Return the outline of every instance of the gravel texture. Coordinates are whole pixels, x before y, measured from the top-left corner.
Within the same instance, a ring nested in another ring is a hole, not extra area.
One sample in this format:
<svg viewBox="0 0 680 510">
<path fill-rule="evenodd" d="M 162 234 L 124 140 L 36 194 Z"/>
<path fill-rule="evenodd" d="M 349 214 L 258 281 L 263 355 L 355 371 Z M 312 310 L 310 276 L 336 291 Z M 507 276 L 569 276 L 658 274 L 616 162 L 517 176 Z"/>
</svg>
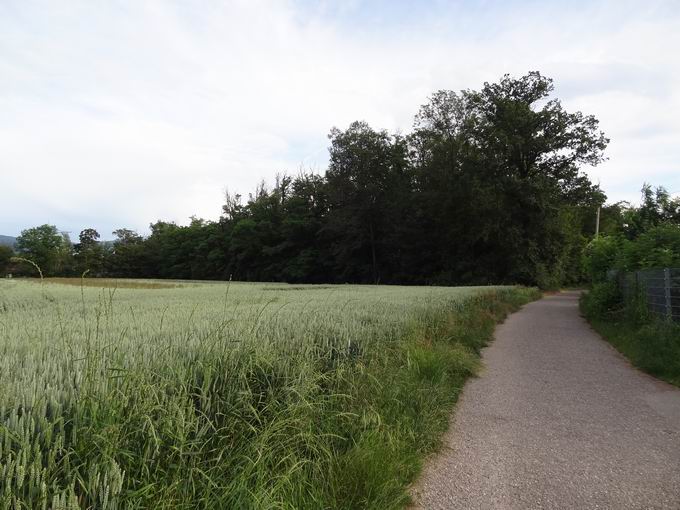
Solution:
<svg viewBox="0 0 680 510">
<path fill-rule="evenodd" d="M 470 381 L 465 387 L 440 452 L 429 461 L 421 478 L 413 490 L 414 508 L 431 509 L 680 509 L 680 390 L 639 372 L 589 327 L 578 311 L 578 292 L 566 292 L 529 304 L 497 328 L 494 343 L 483 352 L 485 367 L 479 378 Z"/>
</svg>

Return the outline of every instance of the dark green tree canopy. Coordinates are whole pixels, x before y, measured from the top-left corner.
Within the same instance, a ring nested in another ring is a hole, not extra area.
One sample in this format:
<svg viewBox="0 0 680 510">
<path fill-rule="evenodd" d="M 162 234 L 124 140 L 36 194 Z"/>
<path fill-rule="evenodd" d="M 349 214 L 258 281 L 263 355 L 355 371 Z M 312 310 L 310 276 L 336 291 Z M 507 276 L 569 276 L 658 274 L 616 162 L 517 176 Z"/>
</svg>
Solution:
<svg viewBox="0 0 680 510">
<path fill-rule="evenodd" d="M 56 226 L 45 224 L 40 226 L 23 230 L 17 239 L 16 244 L 16 248 L 21 256 L 30 260 L 37 264 L 45 275 L 51 275 L 59 273 L 67 267 L 71 253 L 71 248 L 68 235 L 60 233 Z"/>
<path fill-rule="evenodd" d="M 97 243 L 100 237 L 100 235 L 95 228 L 88 228 L 81 231 L 79 235 L 79 240 L 81 245 L 87 246 L 91 246 Z"/>
<path fill-rule="evenodd" d="M 600 164 L 608 142 L 594 117 L 566 110 L 554 95 L 553 82 L 536 71 L 518 78 L 505 75 L 497 83 L 485 83 L 480 90 L 437 91 L 419 108 L 410 134 L 393 134 L 357 120 L 344 129 L 333 128 L 329 135 L 329 167 L 324 175 L 302 172 L 295 176 L 280 174 L 271 186 L 262 182 L 246 201 L 239 195 L 226 193 L 222 216 L 216 223 L 193 218 L 187 226 L 161 221 L 151 224 L 151 233 L 146 239 L 130 229 L 117 229 L 111 250 L 104 249 L 94 229 L 83 230 L 75 255 L 78 268 L 100 267 L 99 274 L 169 278 L 208 278 L 271 281 L 436 284 L 487 283 L 525 283 L 549 286 L 582 278 L 580 259 L 584 247 L 593 235 L 596 211 L 605 203 L 604 193 L 583 174 L 583 166 Z M 649 204 L 629 219 L 631 225 L 654 223 L 677 212 L 679 206 L 667 197 L 650 192 Z M 603 229 L 621 228 L 624 206 L 602 207 Z"/>
<path fill-rule="evenodd" d="M 11 260 L 14 255 L 14 251 L 11 247 L 4 245 L 0 245 L 0 277 L 5 276 L 10 266 Z"/>
<path fill-rule="evenodd" d="M 567 264 L 563 247 L 566 242 L 565 208 L 590 207 L 604 201 L 604 195 L 580 170 L 581 166 L 601 163 L 608 140 L 599 129 L 595 117 L 565 111 L 558 100 L 550 97 L 553 90 L 552 81 L 535 72 L 520 78 L 504 77 L 496 84 L 485 83 L 481 91 L 438 91 L 419 110 L 409 142 L 410 152 L 418 188 L 422 193 L 426 217 L 431 218 L 429 238 L 435 238 L 436 232 L 446 232 L 445 247 L 432 245 L 427 249 L 442 252 L 440 257 L 457 260 L 445 274 L 467 275 L 475 280 L 534 282 L 562 272 Z"/>
<path fill-rule="evenodd" d="M 137 244 L 143 242 L 143 237 L 136 232 L 132 230 L 124 228 L 116 230 L 112 232 L 116 238 L 114 244 L 119 246 L 124 245 Z"/>
<path fill-rule="evenodd" d="M 518 79 L 505 75 L 498 84 L 485 83 L 481 91 L 466 90 L 459 95 L 451 91 L 440 91 L 434 94 L 426 105 L 422 106 L 416 118 L 412 144 L 420 165 L 430 162 L 442 153 L 447 157 L 433 163 L 438 164 L 448 161 L 450 170 L 457 170 L 471 157 L 484 164 L 478 167 L 490 177 L 502 179 L 529 180 L 537 179 L 547 184 L 551 184 L 564 194 L 583 188 L 582 193 L 591 192 L 593 187 L 580 171 L 580 164 L 597 165 L 604 160 L 603 152 L 609 141 L 599 129 L 597 120 L 580 112 L 567 113 L 558 99 L 548 99 L 553 91 L 552 80 L 534 72 Z"/>
<path fill-rule="evenodd" d="M 81 275 L 86 273 L 92 276 L 97 276 L 103 274 L 106 253 L 104 248 L 99 241 L 100 235 L 95 228 L 86 228 L 79 233 L 79 243 L 74 248 L 75 269 L 76 273 Z"/>
</svg>

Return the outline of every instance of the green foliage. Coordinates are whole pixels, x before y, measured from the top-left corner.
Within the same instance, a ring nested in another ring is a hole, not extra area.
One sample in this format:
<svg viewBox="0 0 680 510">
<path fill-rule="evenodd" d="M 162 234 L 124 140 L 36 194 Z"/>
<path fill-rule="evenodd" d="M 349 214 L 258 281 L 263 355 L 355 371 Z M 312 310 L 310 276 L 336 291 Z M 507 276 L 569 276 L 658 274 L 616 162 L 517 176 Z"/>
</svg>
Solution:
<svg viewBox="0 0 680 510">
<path fill-rule="evenodd" d="M 550 100 L 552 82 L 536 72 L 520 78 L 505 77 L 497 84 L 486 84 L 481 91 L 439 91 L 419 110 L 413 133 L 406 136 L 392 135 L 356 121 L 345 130 L 331 130 L 330 165 L 325 177 L 303 175 L 293 180 L 282 178 L 271 191 L 261 185 L 245 206 L 230 196 L 221 225 L 228 238 L 224 273 L 238 279 L 377 283 L 460 283 L 527 282 L 549 287 L 581 280 L 580 256 L 588 229 L 593 229 L 595 208 L 605 197 L 579 170 L 580 165 L 600 163 L 607 140 L 598 130 L 595 118 L 565 111 L 557 100 Z"/>
<path fill-rule="evenodd" d="M 0 245 L 0 277 L 5 276 L 7 273 L 11 260 L 14 255 L 14 251 L 10 246 Z"/>
<path fill-rule="evenodd" d="M 635 362 L 642 370 L 680 386 L 680 326 L 667 321 L 658 321 L 643 325 L 636 333 L 634 338 L 629 338 L 629 348 L 632 353 L 628 355 L 634 358 Z"/>
<path fill-rule="evenodd" d="M 32 261 L 40 267 L 45 275 L 68 274 L 71 268 L 72 248 L 67 234 L 61 234 L 55 226 L 47 224 L 23 230 L 16 241 L 16 251 L 23 257 Z"/>
<path fill-rule="evenodd" d="M 425 224 L 424 254 L 438 254 L 438 260 L 447 260 L 444 272 L 464 281 L 501 281 L 538 282 L 551 286 L 575 264 L 565 261 L 565 253 L 578 256 L 580 249 L 572 250 L 572 242 L 580 248 L 581 240 L 568 228 L 578 220 L 564 213 L 565 208 L 590 207 L 603 201 L 603 195 L 579 170 L 579 164 L 598 164 L 608 140 L 598 130 L 595 118 L 565 112 L 557 100 L 549 98 L 553 82 L 537 73 L 530 73 L 518 80 L 506 76 L 497 84 L 485 84 L 481 91 L 463 91 L 460 95 L 449 91 L 438 91 L 417 115 L 413 141 L 417 188 L 424 190 L 422 198 L 429 222 Z M 424 260 L 421 266 L 426 266 L 436 261 Z"/>
<path fill-rule="evenodd" d="M 129 229 L 117 229 L 113 233 L 116 237 L 110 255 L 106 261 L 106 274 L 119 277 L 140 277 L 145 275 L 150 265 L 148 261 L 149 257 L 149 250 L 146 249 L 143 237 Z"/>
<path fill-rule="evenodd" d="M 592 283 L 600 283 L 605 282 L 608 278 L 608 272 L 619 267 L 620 258 L 622 254 L 622 248 L 625 242 L 623 239 L 615 236 L 601 236 L 594 239 L 586 246 L 583 256 L 583 261 L 584 271 Z"/>
<path fill-rule="evenodd" d="M 51 508 L 400 508 L 407 502 L 407 488 L 425 455 L 437 445 L 463 381 L 477 369 L 478 350 L 490 339 L 494 323 L 537 294 L 529 290 L 505 288 L 332 287 L 231 284 L 205 284 L 177 287 L 98 289 L 46 284 L 44 289 L 27 281 L 0 281 L 0 389 L 0 507 Z"/>
<path fill-rule="evenodd" d="M 680 267 L 680 224 L 666 223 L 652 227 L 643 233 L 633 241 L 628 243 L 625 250 L 625 270 L 666 267 Z"/>
<path fill-rule="evenodd" d="M 408 189 L 409 184 L 406 141 L 401 136 L 390 136 L 386 131 L 375 131 L 364 122 L 353 122 L 345 132 L 335 128 L 331 131 L 330 164 L 326 176 L 329 197 L 330 211 L 322 232 L 329 242 L 329 249 L 334 260 L 335 269 L 340 281 L 359 281 L 377 283 L 390 273 L 389 247 L 397 235 L 404 204 L 399 202 L 401 190 Z"/>
<path fill-rule="evenodd" d="M 581 308 L 587 318 L 615 321 L 625 320 L 633 328 L 651 322 L 653 318 L 648 310 L 644 289 L 633 289 L 628 297 L 624 296 L 616 279 L 611 279 L 606 281 L 594 284 L 590 290 L 581 297 Z"/>
<path fill-rule="evenodd" d="M 618 284 L 615 280 L 610 280 L 594 284 L 590 291 L 584 294 L 581 299 L 581 307 L 587 317 L 600 319 L 611 318 L 612 314 L 620 312 L 624 306 L 624 300 Z"/>
<path fill-rule="evenodd" d="M 151 235 L 144 239 L 128 229 L 118 229 L 112 251 L 102 254 L 94 232 L 84 231 L 85 239 L 76 249 L 78 271 L 117 277 L 145 277 L 322 283 L 463 284 L 522 283 L 551 288 L 580 282 L 583 277 L 579 261 L 584 246 L 593 233 L 596 209 L 606 200 L 601 190 L 590 182 L 580 167 L 601 163 L 607 142 L 594 117 L 566 111 L 553 95 L 553 81 L 534 71 L 518 78 L 504 76 L 498 83 L 485 83 L 480 90 L 436 91 L 418 111 L 412 132 L 402 136 L 373 128 L 364 122 L 353 122 L 345 129 L 330 130 L 330 164 L 324 176 L 303 172 L 296 177 L 278 176 L 272 187 L 262 183 L 244 202 L 239 195 L 226 194 L 221 220 L 215 223 L 194 218 L 187 227 L 161 221 L 151 224 Z M 623 229 L 619 207 L 603 208 L 603 231 L 612 232 Z"/>
<path fill-rule="evenodd" d="M 660 186 L 653 190 L 650 184 L 645 183 L 641 190 L 642 198 L 640 207 L 631 207 L 627 208 L 622 211 L 623 226 L 623 231 L 628 239 L 635 239 L 645 232 L 661 224 L 673 223 L 677 225 L 680 224 L 680 198 L 673 199 L 665 188 Z"/>
<path fill-rule="evenodd" d="M 680 224 L 668 223 L 662 223 L 648 229 L 633 240 L 629 240 L 621 236 L 600 236 L 589 243 L 583 254 L 583 262 L 584 270 L 592 282 L 596 283 L 605 281 L 609 271 L 625 271 L 629 272 L 645 269 L 669 267 L 680 267 Z"/>
<path fill-rule="evenodd" d="M 79 243 L 74 246 L 74 258 L 77 275 L 87 272 L 89 276 L 103 276 L 106 253 L 106 251 L 102 244 L 98 241 L 100 236 L 96 229 L 88 228 L 82 231 L 79 235 Z"/>
<path fill-rule="evenodd" d="M 647 183 L 642 189 L 643 199 L 640 207 L 619 210 L 623 229 L 612 235 L 598 238 L 591 242 L 584 254 L 584 265 L 594 284 L 592 290 L 582 297 L 581 306 L 584 314 L 595 328 L 599 332 L 637 366 L 651 374 L 680 386 L 680 325 L 655 317 L 649 312 L 644 289 L 636 289 L 624 300 L 616 280 L 607 280 L 607 274 L 611 269 L 618 273 L 616 278 L 626 278 L 626 272 L 655 268 L 680 267 L 680 201 L 672 200 L 664 188 L 660 187 L 654 191 Z"/>
</svg>

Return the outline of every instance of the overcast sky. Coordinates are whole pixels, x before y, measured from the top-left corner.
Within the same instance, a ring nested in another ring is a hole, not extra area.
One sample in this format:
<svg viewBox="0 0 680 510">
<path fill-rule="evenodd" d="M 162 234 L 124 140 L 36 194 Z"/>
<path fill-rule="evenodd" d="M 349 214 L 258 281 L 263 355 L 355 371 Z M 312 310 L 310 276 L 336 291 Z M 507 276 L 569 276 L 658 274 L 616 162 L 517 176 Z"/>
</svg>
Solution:
<svg viewBox="0 0 680 510">
<path fill-rule="evenodd" d="M 518 76 L 535 69 L 555 79 L 556 93 L 567 109 L 596 115 L 611 141 L 606 164 L 586 170 L 595 182 L 599 181 L 611 200 L 637 200 L 644 181 L 680 192 L 680 1 L 664 1 L 403 1 L 221 1 L 58 1 L 0 0 L 0 234 L 17 235 L 24 228 L 48 222 L 76 235 L 84 227 L 95 227 L 107 239 L 115 227 L 130 227 L 146 234 L 149 223 L 158 219 L 186 223 L 190 215 L 218 219 L 225 189 L 247 195 L 262 178 L 270 183 L 277 172 L 295 173 L 301 167 L 323 172 L 327 163 L 327 134 L 333 125 L 344 129 L 353 120 L 367 120 L 373 127 L 408 132 L 418 107 L 437 89 L 477 88 L 508 73 Z"/>
</svg>

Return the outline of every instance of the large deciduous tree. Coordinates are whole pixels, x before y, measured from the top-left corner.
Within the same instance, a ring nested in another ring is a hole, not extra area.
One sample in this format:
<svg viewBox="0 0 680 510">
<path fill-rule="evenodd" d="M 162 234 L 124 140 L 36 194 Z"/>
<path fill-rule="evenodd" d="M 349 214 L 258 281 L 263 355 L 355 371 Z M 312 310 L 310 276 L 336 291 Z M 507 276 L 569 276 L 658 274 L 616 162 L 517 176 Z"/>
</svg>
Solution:
<svg viewBox="0 0 680 510">
<path fill-rule="evenodd" d="M 385 131 L 376 131 L 364 122 L 353 122 L 345 132 L 334 128 L 330 134 L 330 164 L 326 175 L 330 205 L 328 220 L 324 228 L 336 265 L 336 270 L 341 280 L 377 283 L 381 278 L 389 249 L 387 240 L 393 237 L 393 227 L 399 220 L 389 213 L 395 212 L 394 202 L 400 185 L 408 186 L 407 147 L 403 137 L 390 135 Z"/>
<path fill-rule="evenodd" d="M 104 248 L 99 241 L 100 235 L 95 228 L 86 228 L 79 233 L 79 242 L 75 247 L 75 257 L 77 269 L 80 274 L 87 272 L 92 276 L 97 276 L 102 274 L 104 268 L 105 252 Z"/>
<path fill-rule="evenodd" d="M 560 271 L 564 261 L 568 215 L 562 214 L 565 207 L 580 206 L 603 200 L 603 195 L 580 170 L 582 165 L 595 165 L 603 160 L 603 152 L 608 142 L 594 117 L 565 111 L 559 100 L 550 98 L 553 88 L 552 81 L 535 72 L 517 79 L 506 76 L 497 84 L 485 84 L 481 91 L 466 90 L 459 94 L 441 90 L 419 111 L 411 141 L 419 185 L 423 190 L 425 215 L 433 221 L 427 233 L 445 232 L 441 249 L 443 259 L 459 261 L 451 265 L 451 273 L 479 281 L 486 274 L 490 281 L 509 281 L 533 283 Z"/>
<path fill-rule="evenodd" d="M 40 267 L 44 276 L 64 273 L 68 270 L 70 262 L 71 252 L 71 245 L 67 234 L 59 232 L 56 226 L 45 224 L 40 226 L 23 230 L 17 239 L 16 244 L 16 248 L 21 257 L 29 259 Z"/>
<path fill-rule="evenodd" d="M 155 276 L 148 262 L 148 252 L 144 243 L 144 238 L 135 231 L 125 228 L 114 230 L 113 234 L 116 238 L 113 243 L 111 253 L 108 258 L 106 270 L 111 276 L 130 277 L 151 277 Z"/>
</svg>

